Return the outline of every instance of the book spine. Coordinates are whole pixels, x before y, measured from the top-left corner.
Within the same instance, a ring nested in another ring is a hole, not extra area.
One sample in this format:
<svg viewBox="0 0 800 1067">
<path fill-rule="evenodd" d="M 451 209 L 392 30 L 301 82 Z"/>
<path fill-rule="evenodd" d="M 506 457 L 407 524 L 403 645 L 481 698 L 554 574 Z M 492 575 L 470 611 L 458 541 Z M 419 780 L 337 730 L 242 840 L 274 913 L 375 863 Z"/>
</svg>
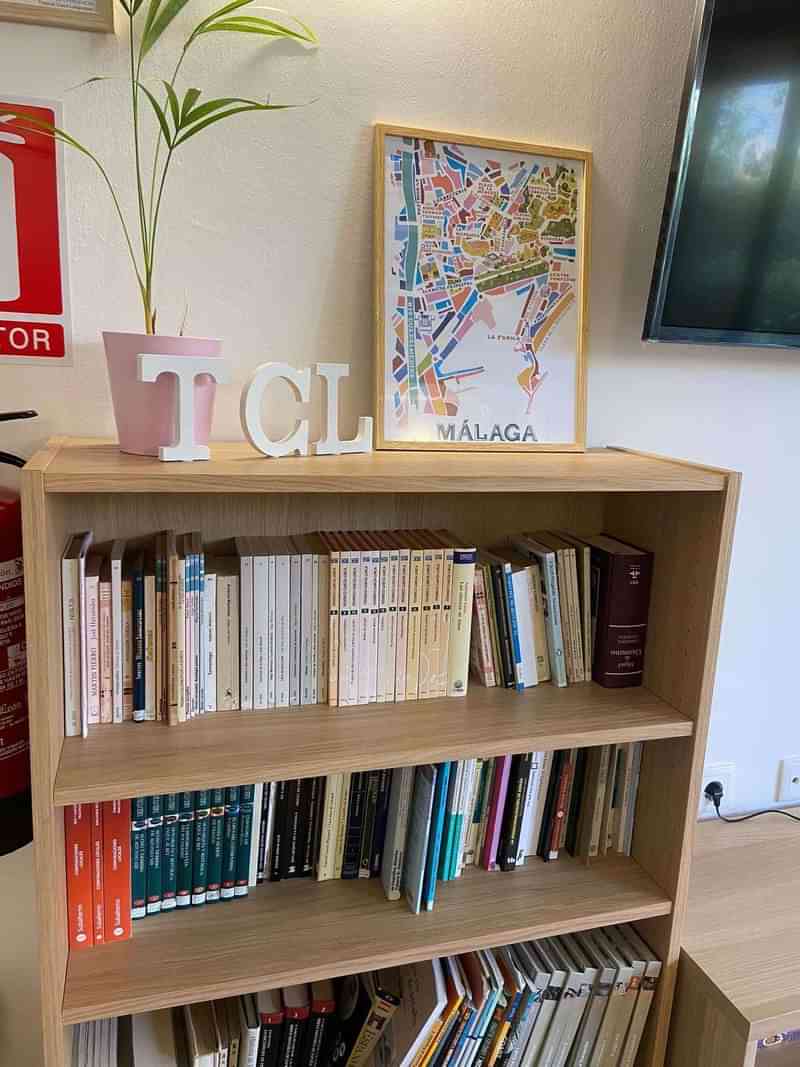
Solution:
<svg viewBox="0 0 800 1067">
<path fill-rule="evenodd" d="M 330 598 L 330 554 L 321 554 L 318 558 L 318 622 L 317 626 L 318 636 L 317 675 L 317 702 L 321 704 L 329 704 L 330 637 L 331 623 L 329 610 Z"/>
<path fill-rule="evenodd" d="M 265 871 L 268 860 L 270 834 L 269 836 L 270 813 L 272 803 L 271 799 L 274 783 L 263 783 L 262 798 L 258 821 L 258 848 L 257 871 L 257 882 L 262 883 L 265 877 Z M 254 810 L 254 819 L 256 814 Z"/>
<path fill-rule="evenodd" d="M 652 555 L 648 553 L 631 556 L 612 555 L 592 548 L 592 565 L 599 570 L 599 593 L 593 676 L 594 681 L 605 687 L 626 687 L 640 685 L 642 681 L 652 575 Z"/>
<path fill-rule="evenodd" d="M 302 871 L 304 876 L 312 876 L 314 865 L 314 860 L 319 848 L 319 825 L 321 818 L 321 810 L 322 794 L 324 786 L 324 778 L 313 777 L 309 780 L 310 786 L 310 793 L 308 827 L 304 843 Z"/>
<path fill-rule="evenodd" d="M 500 837 L 501 827 L 507 792 L 511 760 L 511 756 L 502 756 L 495 759 L 494 774 L 487 818 L 487 823 L 482 860 L 482 864 L 488 871 L 496 868 L 496 860 Z"/>
<path fill-rule="evenodd" d="M 478 759 L 469 759 L 467 763 L 465 780 L 459 816 L 460 822 L 460 830 L 452 873 L 452 877 L 460 877 L 465 863 L 465 856 L 467 844 L 467 838 L 472 826 L 472 815 L 475 799 L 478 777 Z"/>
<path fill-rule="evenodd" d="M 541 566 L 532 562 L 531 567 L 531 581 L 534 617 L 534 640 L 536 652 L 537 674 L 539 683 L 549 680 L 551 676 L 549 648 L 548 649 L 546 600 L 543 587 Z"/>
<path fill-rule="evenodd" d="M 379 877 L 382 867 L 383 855 L 385 844 L 388 814 L 388 809 L 393 771 L 389 769 L 384 769 L 379 772 L 375 819 L 371 852 L 370 877 Z"/>
<path fill-rule="evenodd" d="M 194 661 L 195 673 L 195 684 L 196 714 L 200 715 L 204 713 L 206 700 L 205 687 L 206 632 L 204 623 L 205 617 L 205 556 L 201 546 L 196 556 L 198 572 L 196 578 L 196 594 L 195 625 L 196 641 Z"/>
<path fill-rule="evenodd" d="M 402 883 L 406 840 L 409 815 L 414 779 L 414 767 L 396 768 L 392 773 L 389 797 L 389 804 L 381 874 L 385 893 L 388 900 L 400 900 Z"/>
<path fill-rule="evenodd" d="M 324 798 L 319 846 L 316 865 L 316 880 L 321 881 L 332 879 L 335 863 L 334 853 L 336 842 L 336 817 L 338 813 L 339 797 L 343 778 L 342 774 L 332 774 L 327 776 L 325 783 Z"/>
<path fill-rule="evenodd" d="M 310 633 L 310 676 L 309 680 L 310 696 L 310 703 L 315 705 L 318 701 L 319 661 L 320 650 L 319 645 L 319 606 L 320 584 L 319 564 L 320 558 L 318 554 L 312 554 L 311 559 L 311 589 L 310 600 L 311 610 Z"/>
<path fill-rule="evenodd" d="M 339 705 L 339 673 L 340 631 L 341 625 L 340 606 L 341 563 L 340 552 L 331 550 L 329 558 L 330 563 L 329 582 L 329 609 L 328 642 L 329 655 L 328 670 L 328 705 L 334 707 Z"/>
<path fill-rule="evenodd" d="M 310 1012 L 310 1005 L 298 1007 L 286 1007 L 284 1014 L 284 1021 L 281 1048 L 278 1060 L 278 1067 L 300 1067 L 299 1062 L 300 1053 L 303 1045 L 303 1039 Z"/>
<path fill-rule="evenodd" d="M 485 788 L 487 761 L 483 759 L 477 758 L 475 767 L 473 789 L 466 815 L 468 824 L 463 856 L 463 866 L 474 865 L 476 856 L 478 832 L 480 821 L 482 800 Z"/>
<path fill-rule="evenodd" d="M 260 1013 L 259 1017 L 260 1025 L 260 1035 L 258 1049 L 257 1067 L 278 1067 L 279 1057 L 282 1044 L 282 1036 L 284 1025 L 284 1014 L 282 1010 L 280 1012 L 268 1013 Z"/>
<path fill-rule="evenodd" d="M 406 691 L 406 700 L 418 699 L 419 694 L 420 648 L 422 629 L 422 621 L 423 573 L 424 567 L 423 550 L 414 548 L 410 550 L 410 575 L 408 617 L 408 641 Z"/>
<path fill-rule="evenodd" d="M 365 801 L 366 797 L 366 783 L 367 775 L 363 772 L 354 772 L 351 777 L 343 860 L 341 878 L 346 879 L 353 879 L 358 877 Z"/>
<path fill-rule="evenodd" d="M 435 900 L 439 860 L 442 844 L 445 808 L 449 790 L 450 777 L 454 766 L 449 760 L 438 764 L 432 813 L 431 817 L 429 846 L 426 861 L 423 888 L 423 901 L 425 910 L 432 911 Z"/>
<path fill-rule="evenodd" d="M 371 641 L 374 640 L 375 646 L 376 681 L 375 686 L 370 688 L 370 696 L 375 692 L 375 701 L 381 703 L 386 702 L 388 662 L 388 614 L 389 552 L 374 550 L 372 560 L 372 568 L 374 576 L 372 587 L 371 608 L 372 612 L 371 627 Z"/>
<path fill-rule="evenodd" d="M 396 1010 L 398 1003 L 396 998 L 378 994 L 374 999 L 369 1012 L 347 1060 L 346 1067 L 364 1067 L 368 1063 L 373 1050 L 389 1021 Z"/>
<path fill-rule="evenodd" d="M 99 945 L 105 943 L 105 910 L 103 856 L 103 810 L 102 803 L 94 803 L 90 805 L 92 889 L 92 906 L 93 940 L 94 945 Z"/>
<path fill-rule="evenodd" d="M 521 831 L 532 761 L 532 753 L 513 755 L 501 834 L 501 843 L 499 849 L 499 867 L 505 871 L 513 870 L 517 863 L 517 854 Z"/>
<path fill-rule="evenodd" d="M 203 666 L 204 682 L 203 686 L 205 698 L 203 708 L 204 712 L 214 712 L 217 708 L 217 574 L 208 572 L 205 576 L 204 616 L 203 622 L 204 632 L 204 661 Z"/>
<path fill-rule="evenodd" d="M 103 890 L 105 914 L 104 919 L 105 942 L 128 940 L 131 935 L 132 902 L 131 893 L 132 868 L 131 811 L 131 801 L 126 799 L 103 802 L 103 850 Z"/>
<path fill-rule="evenodd" d="M 123 720 L 128 721 L 133 719 L 134 706 L 135 638 L 135 625 L 133 595 L 134 591 L 132 579 L 122 579 L 122 589 L 123 675 Z"/>
<path fill-rule="evenodd" d="M 100 723 L 107 724 L 113 722 L 113 647 L 111 601 L 111 586 L 110 581 L 100 581 L 99 586 L 99 650 L 100 672 Z"/>
<path fill-rule="evenodd" d="M 351 786 L 351 774 L 347 772 L 342 775 L 342 784 L 336 821 L 336 840 L 334 856 L 334 864 L 333 879 L 342 879 L 346 836 L 348 823 L 349 802 Z"/>
<path fill-rule="evenodd" d="M 211 790 L 209 828 L 208 869 L 206 897 L 206 902 L 215 902 L 221 900 L 224 844 L 225 791 L 222 787 Z"/>
<path fill-rule="evenodd" d="M 395 660 L 395 700 L 399 702 L 406 700 L 408 642 L 410 563 L 410 550 L 406 548 L 400 548 L 398 554 L 397 617 L 397 626 Z"/>
<path fill-rule="evenodd" d="M 191 901 L 193 882 L 193 858 L 195 813 L 194 808 L 194 793 L 186 791 L 179 794 L 178 801 L 179 808 L 178 827 L 177 860 L 176 893 L 176 908 L 191 906 Z"/>
<path fill-rule="evenodd" d="M 312 688 L 313 665 L 312 660 L 312 624 L 314 595 L 313 570 L 313 556 L 305 552 L 301 557 L 300 602 L 300 692 L 298 704 L 308 705 L 313 703 Z"/>
<path fill-rule="evenodd" d="M 443 677 L 446 671 L 446 663 L 443 659 L 445 638 L 443 605 L 445 600 L 444 584 L 445 578 L 445 551 L 437 547 L 431 554 L 432 573 L 431 588 L 433 599 L 430 616 L 430 669 L 428 680 L 427 696 L 433 697 L 445 694 L 445 684 Z M 449 588 L 446 593 L 449 597 Z"/>
<path fill-rule="evenodd" d="M 80 623 L 77 560 L 62 560 L 62 622 L 65 736 L 81 736 L 80 677 Z"/>
<path fill-rule="evenodd" d="M 254 798 L 254 785 L 242 785 L 240 789 L 239 828 L 234 895 L 238 897 L 248 895 L 253 820 Z"/>
<path fill-rule="evenodd" d="M 572 763 L 569 752 L 564 752 L 555 796 L 555 806 L 553 812 L 550 831 L 547 858 L 552 861 L 558 859 L 563 822 L 566 818 L 568 794 Z"/>
<path fill-rule="evenodd" d="M 502 565 L 492 564 L 491 571 L 495 612 L 495 617 L 499 640 L 504 686 L 508 688 L 513 688 L 515 684 L 514 663 L 513 654 L 506 603 L 505 585 Z"/>
<path fill-rule="evenodd" d="M 267 805 L 264 832 L 265 839 L 263 863 L 260 880 L 268 880 L 270 876 L 276 818 L 278 782 L 265 783 L 265 791 L 267 798 Z"/>
<path fill-rule="evenodd" d="M 161 794 L 148 797 L 147 860 L 147 900 L 146 909 L 148 915 L 160 913 L 162 906 L 162 862 L 163 840 L 163 810 Z"/>
<path fill-rule="evenodd" d="M 145 699 L 144 709 L 146 721 L 156 721 L 158 696 L 156 682 L 156 604 L 155 577 L 151 574 L 145 574 L 144 579 L 144 677 Z"/>
<path fill-rule="evenodd" d="M 469 658 L 476 559 L 478 555 L 474 549 L 462 550 L 458 549 L 453 551 L 452 573 L 452 592 L 450 596 L 450 606 L 447 612 L 449 629 L 446 691 L 448 696 L 465 696 L 468 688 Z"/>
<path fill-rule="evenodd" d="M 256 783 L 253 787 L 252 814 L 251 823 L 249 860 L 248 865 L 248 888 L 257 886 L 259 879 L 259 860 L 260 830 L 263 812 L 263 801 L 265 787 L 264 783 Z"/>
<path fill-rule="evenodd" d="M 454 579 L 454 559 L 455 549 L 448 547 L 443 550 L 442 596 L 441 617 L 441 635 L 439 665 L 439 682 L 436 696 L 448 696 L 450 657 L 450 643 L 454 633 L 452 626 L 451 617 L 455 592 Z M 471 622 L 471 596 L 470 598 L 470 609 L 467 633 L 469 633 Z M 469 643 L 467 643 L 467 657 L 464 678 L 468 669 L 468 661 Z"/>
<path fill-rule="evenodd" d="M 155 644 L 154 653 L 155 697 L 155 717 L 158 722 L 165 718 L 165 709 L 163 705 L 164 635 L 164 606 L 163 593 L 164 583 L 163 562 L 161 554 L 163 550 L 162 535 L 157 535 L 154 560 L 154 636 Z"/>
<path fill-rule="evenodd" d="M 494 687 L 496 683 L 494 671 L 486 592 L 484 582 L 484 571 L 480 567 L 475 571 L 474 579 L 473 622 L 472 643 L 475 650 L 474 660 L 481 683 L 487 687 Z"/>
<path fill-rule="evenodd" d="M 131 800 L 131 913 L 132 919 L 146 918 L 147 910 L 147 839 L 148 817 L 146 796 Z"/>
<path fill-rule="evenodd" d="M 358 615 L 357 619 L 356 640 L 358 648 L 358 670 L 355 703 L 360 704 L 370 703 L 370 686 L 375 684 L 375 674 L 377 666 L 377 659 L 371 660 L 371 653 L 377 653 L 377 645 L 370 642 L 370 631 L 372 606 L 371 602 L 373 585 L 371 569 L 371 552 L 366 551 L 355 553 L 356 559 L 355 566 Z"/>
<path fill-rule="evenodd" d="M 166 536 L 168 557 L 167 562 L 166 611 L 167 642 L 166 655 L 166 700 L 167 720 L 171 726 L 178 723 L 178 638 L 177 633 L 178 611 L 178 561 L 175 552 L 174 535 L 170 534 Z"/>
<path fill-rule="evenodd" d="M 112 705 L 113 723 L 121 723 L 124 718 L 123 683 L 123 659 L 124 655 L 123 638 L 122 579 L 122 560 L 117 558 L 111 558 L 112 623 Z"/>
<path fill-rule="evenodd" d="M 194 792 L 194 828 L 192 858 L 192 884 L 191 905 L 203 905 L 206 900 L 208 873 L 210 819 L 210 793 L 207 789 Z"/>
<path fill-rule="evenodd" d="M 234 899 L 238 865 L 239 843 L 239 806 L 240 788 L 236 786 L 227 788 L 225 792 L 225 810 L 223 828 L 223 859 L 220 897 L 224 900 Z"/>
<path fill-rule="evenodd" d="M 253 605 L 254 590 L 253 583 L 253 556 L 242 555 L 240 560 L 239 607 L 240 639 L 239 643 L 240 691 L 240 708 L 247 710 L 253 708 L 253 628 L 254 624 Z"/>
<path fill-rule="evenodd" d="M 133 582 L 133 720 L 139 722 L 144 721 L 146 713 L 145 698 L 145 649 L 144 616 L 144 571 L 140 568 L 135 571 Z"/>
<path fill-rule="evenodd" d="M 366 793 L 364 807 L 364 816 L 360 852 L 358 874 L 358 878 L 369 878 L 371 874 L 372 847 L 374 834 L 379 784 L 379 771 L 371 771 L 367 773 Z"/>
<path fill-rule="evenodd" d="M 547 609 L 547 629 L 551 670 L 555 684 L 560 687 L 567 686 L 567 678 L 558 584 L 557 568 L 555 553 L 547 553 L 539 560 L 543 571 Z"/>
<path fill-rule="evenodd" d="M 186 643 L 186 581 L 187 563 L 185 559 L 177 559 L 177 572 L 175 606 L 175 680 L 176 722 L 184 722 L 188 717 L 189 711 L 186 700 L 186 658 L 187 654 Z"/>
<path fill-rule="evenodd" d="M 507 564 L 503 567 L 508 624 L 510 637 L 514 683 L 518 692 L 522 692 L 525 688 L 524 684 L 522 658 L 520 641 L 519 622 L 511 565 Z"/>
<path fill-rule="evenodd" d="M 268 707 L 268 575 L 268 561 L 266 555 L 253 555 L 253 707 L 258 708 Z"/>
<path fill-rule="evenodd" d="M 100 659 L 99 636 L 99 581 L 96 575 L 85 578 L 85 592 L 86 614 L 84 630 L 87 652 L 87 718 L 89 726 L 100 724 Z"/>
<path fill-rule="evenodd" d="M 71 949 L 91 947 L 94 942 L 91 842 L 91 826 L 90 805 L 76 804 L 64 808 L 67 885 L 67 904 L 69 943 Z"/>
<path fill-rule="evenodd" d="M 267 707 L 276 707 L 276 651 L 277 637 L 276 614 L 277 610 L 276 591 L 276 555 L 270 555 L 267 559 L 267 696 Z"/>
<path fill-rule="evenodd" d="M 218 577 L 217 644 L 217 709 L 222 710 L 233 710 L 239 707 L 240 700 L 239 623 L 239 580 L 237 576 L 232 575 L 223 577 L 221 584 Z"/>
<path fill-rule="evenodd" d="M 392 549 L 388 554 L 388 584 L 386 650 L 385 662 L 386 666 L 385 682 L 383 692 L 383 701 L 388 702 L 395 702 L 397 698 L 397 641 L 398 619 L 399 581 L 399 553 L 397 549 Z"/>
<path fill-rule="evenodd" d="M 162 894 L 161 911 L 175 910 L 177 904 L 178 843 L 179 831 L 179 794 L 174 793 L 163 795 L 163 826 L 161 872 L 162 882 Z"/>
</svg>

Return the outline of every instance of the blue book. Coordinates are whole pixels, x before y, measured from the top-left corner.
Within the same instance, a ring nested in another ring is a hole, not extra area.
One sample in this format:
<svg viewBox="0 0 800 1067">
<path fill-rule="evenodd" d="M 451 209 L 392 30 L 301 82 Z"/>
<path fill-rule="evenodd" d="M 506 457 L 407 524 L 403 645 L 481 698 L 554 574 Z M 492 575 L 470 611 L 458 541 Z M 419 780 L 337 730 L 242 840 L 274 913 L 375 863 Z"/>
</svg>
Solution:
<svg viewBox="0 0 800 1067">
<path fill-rule="evenodd" d="M 433 909 L 435 897 L 439 858 L 441 849 L 445 810 L 451 766 L 450 762 L 443 762 L 437 766 L 437 778 L 432 811 L 430 837 L 425 872 L 423 895 L 425 909 L 429 911 Z"/>
<path fill-rule="evenodd" d="M 512 654 L 514 669 L 515 687 L 518 692 L 522 692 L 525 688 L 524 681 L 518 617 L 513 579 L 512 565 L 508 562 L 503 562 L 503 569 L 505 581 L 509 629 L 511 637 Z"/>
<path fill-rule="evenodd" d="M 438 775 L 436 766 L 424 765 L 416 768 L 409 816 L 407 836 L 405 846 L 405 860 L 403 872 L 403 889 L 412 912 L 418 913 L 421 909 L 426 861 L 430 837 L 431 821 L 434 796 Z"/>
</svg>

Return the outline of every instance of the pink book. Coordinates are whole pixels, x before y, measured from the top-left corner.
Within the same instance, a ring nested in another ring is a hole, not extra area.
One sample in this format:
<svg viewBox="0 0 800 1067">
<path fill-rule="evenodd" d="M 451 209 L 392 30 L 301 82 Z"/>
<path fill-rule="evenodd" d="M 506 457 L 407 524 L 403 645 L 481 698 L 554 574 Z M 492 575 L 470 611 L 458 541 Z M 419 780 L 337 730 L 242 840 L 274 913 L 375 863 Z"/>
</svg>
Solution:
<svg viewBox="0 0 800 1067">
<path fill-rule="evenodd" d="M 102 557 L 94 552 L 87 556 L 84 582 L 85 594 L 84 599 L 86 616 L 81 619 L 86 650 L 86 706 L 89 725 L 98 725 L 101 720 L 100 697 L 100 656 L 99 633 L 99 579 Z"/>
<path fill-rule="evenodd" d="M 481 859 L 482 866 L 487 870 L 497 869 L 496 859 L 500 836 L 507 792 L 511 762 L 512 756 L 506 755 L 495 759 L 494 771 L 483 851 Z"/>
<path fill-rule="evenodd" d="M 111 597 L 110 566 L 107 558 L 101 568 L 99 587 L 99 650 L 100 672 L 100 723 L 113 723 L 113 647 Z"/>
</svg>

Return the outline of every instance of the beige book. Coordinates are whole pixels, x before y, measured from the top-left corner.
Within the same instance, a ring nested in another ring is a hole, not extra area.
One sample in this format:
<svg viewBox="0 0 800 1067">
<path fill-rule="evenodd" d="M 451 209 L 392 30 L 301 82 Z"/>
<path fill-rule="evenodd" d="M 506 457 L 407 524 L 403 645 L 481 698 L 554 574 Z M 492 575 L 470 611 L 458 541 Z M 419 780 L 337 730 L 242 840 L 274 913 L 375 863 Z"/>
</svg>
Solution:
<svg viewBox="0 0 800 1067">
<path fill-rule="evenodd" d="M 537 674 L 540 683 L 551 679 L 549 651 L 548 646 L 544 596 L 541 569 L 538 563 L 530 563 L 530 569 L 532 602 L 533 606 L 534 638 L 536 652 Z"/>
<path fill-rule="evenodd" d="M 240 626 L 239 615 L 239 559 L 231 557 L 219 557 L 214 560 L 217 575 L 216 618 L 217 651 L 216 704 L 218 710 L 233 710 L 239 708 L 239 688 L 240 678 L 239 645 Z"/>
<path fill-rule="evenodd" d="M 436 534 L 442 546 L 443 558 L 443 568 L 441 588 L 441 633 L 438 668 L 436 674 L 437 682 L 435 696 L 448 696 L 450 684 L 450 661 L 449 644 L 452 633 L 451 624 L 454 572 L 454 557 L 455 547 L 461 540 L 445 530 L 438 530 Z M 465 693 L 467 669 L 462 672 Z M 471 599 L 470 602 L 470 622 L 469 631 L 471 624 Z"/>
<path fill-rule="evenodd" d="M 110 561 L 105 556 L 101 570 L 99 586 L 99 627 L 100 669 L 100 722 L 106 724 L 113 722 L 113 631 L 111 603 Z"/>
<path fill-rule="evenodd" d="M 339 799 L 339 804 L 337 816 L 333 875 L 334 879 L 341 879 L 346 835 L 349 798 L 351 781 L 351 773 L 346 772 L 342 774 L 342 781 Z"/>
<path fill-rule="evenodd" d="M 85 699 L 88 725 L 97 725 L 101 722 L 100 703 L 100 645 L 99 622 L 99 586 L 102 557 L 96 553 L 89 553 L 86 558 L 85 566 L 84 589 L 85 618 L 81 618 L 82 638 L 86 647 L 86 690 Z"/>
<path fill-rule="evenodd" d="M 123 721 L 133 721 L 133 669 L 134 647 L 133 606 L 133 581 L 129 578 L 123 577 L 122 586 L 122 632 L 123 654 Z"/>
<path fill-rule="evenodd" d="M 607 777 L 609 753 L 609 746 L 599 746 L 590 749 L 587 755 L 586 777 L 577 835 L 577 854 L 585 860 L 597 855 L 597 844 L 599 840 L 605 796 L 605 785 Z"/>
<path fill-rule="evenodd" d="M 340 630 L 340 550 L 332 545 L 330 539 L 323 535 L 329 553 L 328 600 L 328 624 L 327 637 L 328 645 L 327 700 L 330 707 L 339 706 L 339 666 Z"/>
<path fill-rule="evenodd" d="M 344 775 L 339 772 L 327 776 L 325 783 L 325 793 L 320 830 L 319 847 L 316 863 L 316 880 L 323 881 L 331 879 L 335 876 L 336 864 L 336 850 L 342 786 Z"/>
<path fill-rule="evenodd" d="M 598 853 L 601 857 L 606 855 L 613 839 L 613 804 L 615 792 L 615 786 L 617 771 L 617 754 L 619 746 L 611 744 L 609 751 L 608 771 L 605 786 L 602 816 L 598 846 Z"/>
<path fill-rule="evenodd" d="M 144 577 L 144 659 L 145 681 L 145 721 L 155 721 L 157 700 L 156 685 L 156 603 L 155 576 L 149 564 Z"/>
<path fill-rule="evenodd" d="M 585 680 L 582 630 L 578 588 L 578 581 L 574 547 L 561 536 L 550 531 L 540 531 L 534 535 L 537 540 L 556 551 L 557 559 L 559 592 L 566 663 L 569 682 L 581 682 Z"/>
<path fill-rule="evenodd" d="M 409 533 L 403 532 L 401 536 L 404 542 L 409 548 L 409 566 L 410 570 L 408 610 L 408 641 L 406 683 L 405 690 L 407 700 L 417 699 L 419 695 L 419 668 L 420 646 L 422 631 L 422 607 L 424 562 L 422 548 Z"/>
</svg>

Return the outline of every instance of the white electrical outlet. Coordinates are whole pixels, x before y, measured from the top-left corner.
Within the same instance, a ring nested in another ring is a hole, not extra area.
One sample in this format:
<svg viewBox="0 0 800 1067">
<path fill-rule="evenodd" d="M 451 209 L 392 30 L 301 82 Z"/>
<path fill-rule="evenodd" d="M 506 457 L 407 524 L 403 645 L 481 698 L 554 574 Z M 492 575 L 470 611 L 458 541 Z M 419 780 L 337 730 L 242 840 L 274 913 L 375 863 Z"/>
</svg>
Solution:
<svg viewBox="0 0 800 1067">
<path fill-rule="evenodd" d="M 777 797 L 778 801 L 785 804 L 800 804 L 800 755 L 783 759 L 780 766 L 780 778 Z"/>
<path fill-rule="evenodd" d="M 715 809 L 712 801 L 706 798 L 704 792 L 706 785 L 713 781 L 718 781 L 723 785 L 724 794 L 721 803 L 721 812 L 726 814 L 735 810 L 734 803 L 735 765 L 731 763 L 711 763 L 705 765 L 701 785 L 701 791 L 699 809 L 699 818 L 704 819 L 715 817 Z"/>
</svg>

